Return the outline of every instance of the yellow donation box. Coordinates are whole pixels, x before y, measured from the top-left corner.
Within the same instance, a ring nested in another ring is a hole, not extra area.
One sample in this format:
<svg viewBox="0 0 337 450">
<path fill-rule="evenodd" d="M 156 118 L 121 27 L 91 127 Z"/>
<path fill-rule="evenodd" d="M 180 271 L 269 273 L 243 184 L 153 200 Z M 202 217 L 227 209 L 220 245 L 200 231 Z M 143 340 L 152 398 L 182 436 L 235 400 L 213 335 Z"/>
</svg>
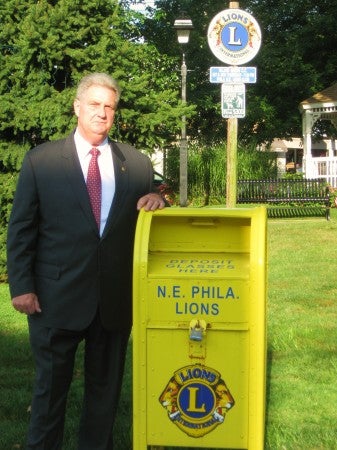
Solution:
<svg viewBox="0 0 337 450">
<path fill-rule="evenodd" d="M 216 209 L 170 208 L 154 212 L 141 212 L 137 223 L 134 259 L 133 355 L 133 450 L 185 447 L 213 449 L 264 449 L 266 342 L 266 211 L 264 207 L 249 209 Z"/>
</svg>

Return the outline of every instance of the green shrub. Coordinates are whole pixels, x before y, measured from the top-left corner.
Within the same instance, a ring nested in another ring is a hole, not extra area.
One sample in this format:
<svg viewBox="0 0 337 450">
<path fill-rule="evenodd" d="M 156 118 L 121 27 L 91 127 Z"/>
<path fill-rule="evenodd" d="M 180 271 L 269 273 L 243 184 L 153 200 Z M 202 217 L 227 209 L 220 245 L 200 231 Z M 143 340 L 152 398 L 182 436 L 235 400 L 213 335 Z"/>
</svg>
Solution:
<svg viewBox="0 0 337 450">
<path fill-rule="evenodd" d="M 198 145 L 189 145 L 188 152 L 188 195 L 190 204 L 197 205 L 204 205 L 221 203 L 225 203 L 227 158 L 226 157 L 226 144 L 209 147 L 201 147 Z M 238 179 L 268 179 L 277 177 L 277 172 L 276 153 L 272 152 L 257 150 L 255 145 L 245 146 L 239 144 L 237 158 L 237 171 Z M 178 192 L 179 182 L 179 147 L 169 150 L 167 157 L 167 168 L 166 172 L 169 178 L 173 181 L 174 187 Z"/>
</svg>

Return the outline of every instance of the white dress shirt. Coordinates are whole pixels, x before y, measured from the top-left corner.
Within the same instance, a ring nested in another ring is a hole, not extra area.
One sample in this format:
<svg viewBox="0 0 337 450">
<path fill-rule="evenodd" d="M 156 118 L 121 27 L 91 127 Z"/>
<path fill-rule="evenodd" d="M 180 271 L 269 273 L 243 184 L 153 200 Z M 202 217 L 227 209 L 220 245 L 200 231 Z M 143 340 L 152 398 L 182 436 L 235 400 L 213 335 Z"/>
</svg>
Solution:
<svg viewBox="0 0 337 450">
<path fill-rule="evenodd" d="M 112 155 L 110 146 L 107 138 L 101 145 L 95 147 L 101 152 L 98 158 L 98 163 L 100 170 L 102 186 L 100 231 L 100 236 L 102 236 L 103 232 L 108 216 L 115 192 L 115 179 Z M 85 181 L 87 178 L 88 169 L 91 158 L 91 154 L 89 153 L 93 146 L 86 141 L 79 133 L 77 129 L 74 136 L 75 144 Z"/>
</svg>

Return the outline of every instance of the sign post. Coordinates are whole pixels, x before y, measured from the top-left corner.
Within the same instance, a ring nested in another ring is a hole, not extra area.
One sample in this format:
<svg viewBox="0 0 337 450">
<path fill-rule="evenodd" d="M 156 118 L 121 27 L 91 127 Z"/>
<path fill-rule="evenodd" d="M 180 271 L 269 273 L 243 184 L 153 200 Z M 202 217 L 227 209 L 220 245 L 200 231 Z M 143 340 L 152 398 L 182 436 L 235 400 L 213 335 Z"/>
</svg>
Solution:
<svg viewBox="0 0 337 450">
<path fill-rule="evenodd" d="M 236 207 L 237 187 L 237 150 L 238 118 L 245 117 L 245 95 L 242 83 L 256 83 L 256 68 L 236 67 L 253 59 L 259 50 L 261 43 L 261 33 L 259 25 L 249 13 L 239 9 L 239 2 L 230 1 L 228 10 L 221 11 L 212 20 L 208 29 L 208 43 L 214 55 L 221 61 L 231 66 L 229 67 L 211 67 L 210 72 L 210 81 L 222 83 L 221 101 L 222 109 L 222 116 L 227 119 L 227 164 L 226 187 L 226 207 L 231 208 Z"/>
<path fill-rule="evenodd" d="M 238 125 L 238 118 L 229 118 L 227 122 L 227 162 L 226 185 L 226 204 L 227 208 L 233 208 L 236 206 L 237 192 L 237 147 Z"/>
</svg>

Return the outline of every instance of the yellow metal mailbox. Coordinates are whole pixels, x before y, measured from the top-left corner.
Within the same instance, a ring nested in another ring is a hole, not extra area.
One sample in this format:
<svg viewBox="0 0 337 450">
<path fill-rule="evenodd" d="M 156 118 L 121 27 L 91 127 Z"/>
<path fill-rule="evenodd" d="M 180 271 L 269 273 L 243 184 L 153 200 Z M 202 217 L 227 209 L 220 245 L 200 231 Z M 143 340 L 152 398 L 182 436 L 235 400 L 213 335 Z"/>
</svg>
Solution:
<svg viewBox="0 0 337 450">
<path fill-rule="evenodd" d="M 154 212 L 140 213 L 136 233 L 134 259 L 133 356 L 133 450 L 163 447 L 182 447 L 262 450 L 264 445 L 266 343 L 266 211 L 264 207 L 248 209 L 216 209 L 170 208 Z"/>
</svg>

